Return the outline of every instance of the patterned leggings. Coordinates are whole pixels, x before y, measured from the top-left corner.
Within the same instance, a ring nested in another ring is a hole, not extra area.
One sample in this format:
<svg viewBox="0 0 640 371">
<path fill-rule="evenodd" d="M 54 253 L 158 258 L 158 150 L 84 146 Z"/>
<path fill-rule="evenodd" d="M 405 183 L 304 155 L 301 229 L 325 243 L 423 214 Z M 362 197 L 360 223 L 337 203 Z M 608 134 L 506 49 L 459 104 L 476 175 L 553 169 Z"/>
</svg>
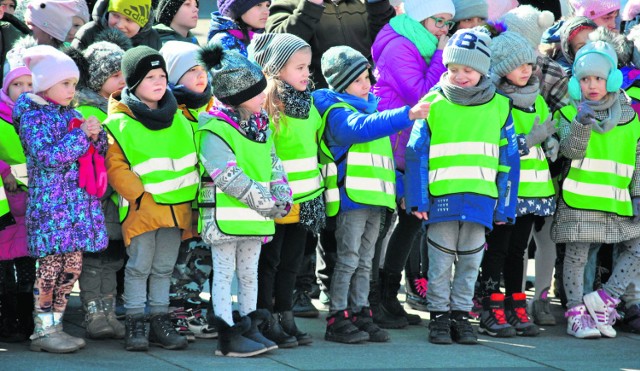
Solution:
<svg viewBox="0 0 640 371">
<path fill-rule="evenodd" d="M 68 299 L 73 287 L 81 272 L 82 266 L 82 252 L 74 252 L 57 255 L 51 255 L 38 259 L 39 266 L 36 275 L 36 279 L 34 287 L 35 311 L 40 313 L 47 312 L 64 312 L 67 305 Z"/>
</svg>

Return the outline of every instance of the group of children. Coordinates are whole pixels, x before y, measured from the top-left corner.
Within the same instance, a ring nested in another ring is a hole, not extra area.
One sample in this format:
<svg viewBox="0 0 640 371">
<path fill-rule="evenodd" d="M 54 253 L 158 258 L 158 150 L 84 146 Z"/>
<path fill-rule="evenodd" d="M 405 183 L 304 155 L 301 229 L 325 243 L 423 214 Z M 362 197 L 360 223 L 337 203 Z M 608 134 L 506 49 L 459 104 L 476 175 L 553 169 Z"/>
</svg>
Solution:
<svg viewBox="0 0 640 371">
<path fill-rule="evenodd" d="M 312 337 L 297 327 L 292 310 L 294 286 L 307 235 L 324 229 L 327 217 L 336 217 L 337 260 L 331 283 L 325 340 L 343 343 L 386 342 L 390 338 L 381 323 L 417 322 L 389 298 L 382 304 L 386 318 L 381 321 L 368 298 L 383 213 L 398 208 L 406 235 L 389 245 L 380 275 L 388 298 L 397 296 L 402 266 L 422 225 L 426 225 L 424 244 L 428 258 L 426 306 L 430 314 L 429 341 L 435 344 L 477 344 L 477 335 L 470 321 L 476 298 L 481 307 L 479 332 L 494 336 L 537 336 L 540 330 L 529 316 L 523 280 L 525 252 L 534 229 L 566 247 L 562 274 L 567 306 L 567 333 L 579 338 L 616 337 L 613 325 L 622 296 L 633 315 L 640 254 L 640 193 L 638 163 L 640 123 L 624 88 L 633 93 L 635 68 L 623 75 L 613 34 L 594 31 L 589 20 L 568 20 L 559 40 L 571 73 L 565 97 L 552 73 L 559 65 L 538 53 L 532 41 L 548 26 L 548 15 L 523 5 L 504 16 L 505 24 L 468 28 L 486 19 L 487 3 L 405 0 L 404 11 L 382 30 L 374 47 L 375 72 L 366 57 L 349 46 L 333 46 L 322 55 L 321 71 L 330 88 L 311 91 L 309 43 L 291 34 L 254 33 L 264 27 L 270 1 L 218 1 L 220 13 L 204 48 L 191 41 L 188 20 L 198 2 L 161 1 L 158 22 L 176 32 L 164 45 L 153 37 L 151 2 L 99 1 L 94 10 L 95 19 L 77 32 L 75 48 L 64 53 L 50 45 L 18 45 L 8 54 L 0 100 L 0 231 L 2 336 L 31 341 L 31 350 L 69 354 L 87 345 L 84 340 L 63 332 L 63 318 L 72 286 L 79 280 L 88 338 L 124 338 L 125 350 L 145 351 L 151 343 L 167 349 L 186 349 L 191 336 L 218 337 L 216 355 L 244 357 L 312 343 Z M 610 279 L 596 292 L 583 284 L 590 251 L 602 244 L 615 244 L 617 254 Z M 116 319 L 117 271 L 124 266 L 124 325 Z M 198 295 L 209 278 L 212 307 L 204 317 Z M 581 1 L 576 10 L 607 17 L 597 5 Z M 546 293 L 538 293 L 533 308 L 548 314 Z M 237 311 L 232 303 L 231 288 L 234 275 L 238 280 Z M 534 25 L 533 35 L 518 30 L 519 21 Z M 553 164 L 561 160 L 559 181 L 554 183 Z M 552 324 L 535 315 L 537 325 Z"/>
</svg>

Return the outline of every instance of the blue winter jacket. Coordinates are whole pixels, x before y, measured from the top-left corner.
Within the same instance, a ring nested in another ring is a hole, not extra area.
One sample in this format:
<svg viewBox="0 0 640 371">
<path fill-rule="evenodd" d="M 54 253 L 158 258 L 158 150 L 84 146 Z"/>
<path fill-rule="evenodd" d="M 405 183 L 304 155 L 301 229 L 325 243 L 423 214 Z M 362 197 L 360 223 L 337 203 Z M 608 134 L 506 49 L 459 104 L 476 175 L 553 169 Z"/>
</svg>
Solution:
<svg viewBox="0 0 640 371">
<path fill-rule="evenodd" d="M 472 193 L 454 194 L 437 197 L 431 196 L 428 192 L 429 168 L 430 130 L 425 120 L 416 121 L 407 146 L 406 159 L 405 192 L 407 211 L 423 211 L 428 212 L 428 219 L 424 224 L 429 224 L 450 221 L 474 222 L 482 225 L 491 230 L 494 222 L 501 222 L 514 223 L 516 215 L 517 198 L 520 167 L 520 160 L 514 127 L 511 114 L 501 132 L 501 139 L 507 138 L 507 144 L 500 147 L 499 152 L 499 163 L 510 167 L 509 173 L 499 172 L 496 180 L 498 191 L 498 199 Z"/>
<path fill-rule="evenodd" d="M 368 142 L 385 137 L 411 126 L 414 122 L 409 119 L 409 106 L 400 108 L 377 112 L 378 98 L 370 92 L 367 100 L 345 93 L 340 93 L 327 89 L 319 89 L 313 93 L 314 103 L 322 117 L 327 109 L 334 104 L 342 102 L 349 104 L 358 110 L 357 112 L 341 107 L 332 109 L 329 113 L 326 122 L 323 138 L 335 160 L 343 158 L 353 144 Z M 340 212 L 373 207 L 372 206 L 354 202 L 348 198 L 344 186 L 340 186 Z M 341 185 L 345 175 L 346 161 L 338 161 L 338 180 Z"/>
</svg>

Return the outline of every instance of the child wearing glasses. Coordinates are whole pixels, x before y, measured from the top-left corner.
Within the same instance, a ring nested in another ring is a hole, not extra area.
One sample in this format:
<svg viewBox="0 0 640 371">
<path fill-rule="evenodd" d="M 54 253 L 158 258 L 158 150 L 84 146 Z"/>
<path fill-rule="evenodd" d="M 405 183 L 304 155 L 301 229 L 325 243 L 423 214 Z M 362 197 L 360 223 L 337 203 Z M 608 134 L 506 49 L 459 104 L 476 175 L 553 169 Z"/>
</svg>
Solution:
<svg viewBox="0 0 640 371">
<path fill-rule="evenodd" d="M 449 39 L 448 34 L 454 23 L 455 8 L 451 0 L 435 1 L 413 0 L 404 0 L 405 13 L 394 17 L 379 33 L 372 47 L 372 54 L 376 67 L 374 74 L 377 81 L 372 92 L 381 99 L 377 108 L 381 111 L 407 106 L 414 106 L 437 82 L 446 69 L 442 61 L 442 52 Z M 397 294 L 404 268 L 415 241 L 419 243 L 420 238 L 416 238 L 421 230 L 421 221 L 407 213 L 404 206 L 403 180 L 405 167 L 405 150 L 411 131 L 410 127 L 391 135 L 391 140 L 396 167 L 398 224 L 390 239 L 383 267 L 379 272 L 381 303 L 381 317 L 375 318 L 382 327 L 403 327 L 407 324 L 420 324 L 420 316 L 407 314 L 398 301 Z M 417 289 L 416 282 L 424 281 L 419 272 L 408 272 L 409 293 L 418 295 L 425 292 Z"/>
</svg>

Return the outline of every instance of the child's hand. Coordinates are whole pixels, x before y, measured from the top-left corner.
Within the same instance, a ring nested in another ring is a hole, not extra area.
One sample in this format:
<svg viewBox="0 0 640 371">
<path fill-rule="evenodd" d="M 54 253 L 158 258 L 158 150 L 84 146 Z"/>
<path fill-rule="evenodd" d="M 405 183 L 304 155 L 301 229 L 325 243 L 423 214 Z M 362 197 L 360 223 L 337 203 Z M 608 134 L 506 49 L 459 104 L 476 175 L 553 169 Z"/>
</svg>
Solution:
<svg viewBox="0 0 640 371">
<path fill-rule="evenodd" d="M 536 116 L 534 123 L 529 133 L 525 137 L 526 143 L 528 148 L 532 148 L 532 147 L 541 143 L 547 139 L 548 137 L 557 132 L 556 124 L 557 120 L 551 120 L 550 115 L 544 123 L 539 124 L 539 116 Z"/>
<path fill-rule="evenodd" d="M 428 214 L 427 212 L 413 211 L 412 210 L 412 214 L 420 220 L 428 220 Z"/>
<path fill-rule="evenodd" d="M 450 37 L 445 34 L 439 37 L 437 47 L 438 50 L 443 50 L 447 44 L 450 38 Z"/>
<path fill-rule="evenodd" d="M 424 119 L 428 116 L 430 109 L 430 103 L 428 102 L 420 102 L 410 109 L 409 114 L 409 119 L 412 121 L 420 119 Z"/>
<path fill-rule="evenodd" d="M 90 138 L 92 134 L 91 133 L 89 128 L 88 125 L 87 121 L 85 121 L 80 125 L 80 129 L 84 132 L 86 136 Z"/>
<path fill-rule="evenodd" d="M 102 126 L 100 122 L 96 117 L 92 116 L 85 120 L 85 125 L 86 123 L 92 140 L 97 140 L 98 136 L 102 129 Z"/>
<path fill-rule="evenodd" d="M 7 192 L 15 192 L 17 189 L 17 182 L 13 174 L 10 173 L 4 178 L 3 179 L 4 186 Z"/>
<path fill-rule="evenodd" d="M 593 109 L 586 102 L 582 102 L 578 108 L 578 113 L 576 116 L 576 121 L 585 126 L 593 125 L 596 124 L 595 113 Z"/>
</svg>

